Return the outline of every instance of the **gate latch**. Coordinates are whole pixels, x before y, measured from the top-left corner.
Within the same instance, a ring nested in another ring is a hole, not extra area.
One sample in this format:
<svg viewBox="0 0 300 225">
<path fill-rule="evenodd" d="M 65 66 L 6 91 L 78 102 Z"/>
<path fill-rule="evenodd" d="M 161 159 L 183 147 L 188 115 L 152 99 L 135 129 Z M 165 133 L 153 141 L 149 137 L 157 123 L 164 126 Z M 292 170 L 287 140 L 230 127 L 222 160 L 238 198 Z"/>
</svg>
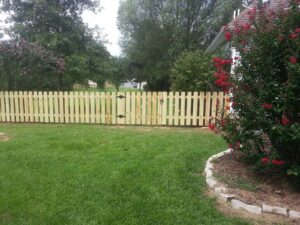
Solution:
<svg viewBox="0 0 300 225">
<path fill-rule="evenodd" d="M 123 115 L 119 115 L 117 116 L 116 117 L 121 119 L 127 117 Z"/>
</svg>

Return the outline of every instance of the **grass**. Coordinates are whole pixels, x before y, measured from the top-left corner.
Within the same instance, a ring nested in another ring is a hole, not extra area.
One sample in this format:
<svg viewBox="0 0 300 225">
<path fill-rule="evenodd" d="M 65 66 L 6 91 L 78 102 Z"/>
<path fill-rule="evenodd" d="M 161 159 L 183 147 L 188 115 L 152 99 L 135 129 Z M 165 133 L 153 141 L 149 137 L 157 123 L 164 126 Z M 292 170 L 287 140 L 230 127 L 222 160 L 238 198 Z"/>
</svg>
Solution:
<svg viewBox="0 0 300 225">
<path fill-rule="evenodd" d="M 146 128 L 141 127 L 117 128 L 111 127 L 76 125 L 0 125 L 0 131 L 10 135 L 10 141 L 0 143 L 0 225 L 136 225 L 203 225 L 220 224 L 224 225 L 249 224 L 245 221 L 237 218 L 226 217 L 217 210 L 215 200 L 206 196 L 207 187 L 202 172 L 206 161 L 209 156 L 226 148 L 225 144 L 222 139 L 212 134 L 190 129 Z"/>
</svg>

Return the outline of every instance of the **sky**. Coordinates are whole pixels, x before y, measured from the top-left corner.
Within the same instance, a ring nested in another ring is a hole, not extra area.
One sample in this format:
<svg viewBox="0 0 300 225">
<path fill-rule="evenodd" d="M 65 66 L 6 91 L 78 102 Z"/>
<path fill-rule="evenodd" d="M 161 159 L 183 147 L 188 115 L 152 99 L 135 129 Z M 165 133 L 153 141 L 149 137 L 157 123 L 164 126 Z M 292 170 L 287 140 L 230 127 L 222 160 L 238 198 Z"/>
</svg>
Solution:
<svg viewBox="0 0 300 225">
<path fill-rule="evenodd" d="M 101 12 L 95 13 L 88 11 L 84 12 L 83 15 L 83 21 L 88 24 L 88 26 L 92 28 L 96 25 L 103 29 L 103 33 L 108 41 L 106 45 L 107 48 L 110 53 L 115 56 L 119 56 L 121 53 L 121 49 L 119 45 L 119 42 L 121 35 L 117 27 L 117 17 L 118 13 L 119 3 L 120 0 L 101 0 Z"/>
</svg>

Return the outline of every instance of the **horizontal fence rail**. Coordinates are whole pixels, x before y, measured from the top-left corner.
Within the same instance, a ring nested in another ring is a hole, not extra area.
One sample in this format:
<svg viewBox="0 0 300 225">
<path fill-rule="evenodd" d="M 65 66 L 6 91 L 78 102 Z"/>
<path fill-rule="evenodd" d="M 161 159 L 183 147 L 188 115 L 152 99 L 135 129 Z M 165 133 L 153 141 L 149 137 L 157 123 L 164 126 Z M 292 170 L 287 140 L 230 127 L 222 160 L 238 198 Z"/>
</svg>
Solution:
<svg viewBox="0 0 300 225">
<path fill-rule="evenodd" d="M 226 100 L 227 96 L 222 92 L 125 92 L 27 92 L 22 92 L 0 92 L 0 122 L 25 123 L 77 123 L 92 124 L 123 125 L 184 126 L 207 126 L 210 122 L 212 118 L 216 116 L 218 103 L 220 109 L 223 109 L 229 105 Z"/>
</svg>

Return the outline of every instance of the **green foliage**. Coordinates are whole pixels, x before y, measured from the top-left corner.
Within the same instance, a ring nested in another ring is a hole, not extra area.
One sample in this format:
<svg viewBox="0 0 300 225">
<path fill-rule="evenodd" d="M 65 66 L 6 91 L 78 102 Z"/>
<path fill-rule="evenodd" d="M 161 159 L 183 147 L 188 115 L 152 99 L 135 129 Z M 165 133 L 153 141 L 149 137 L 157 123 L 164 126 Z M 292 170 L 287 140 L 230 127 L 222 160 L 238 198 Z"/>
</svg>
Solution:
<svg viewBox="0 0 300 225">
<path fill-rule="evenodd" d="M 119 91 L 120 85 L 124 82 L 131 79 L 132 78 L 131 75 L 127 60 L 125 58 L 117 57 L 112 57 L 110 61 L 106 66 L 107 78 L 115 87 L 117 91 Z"/>
<path fill-rule="evenodd" d="M 52 1 L 53 0 L 25 1 L 20 1 L 15 0 L 11 1 L 4 1 L 1 9 L 11 13 L 9 18 L 13 23 L 10 29 L 11 39 L 16 40 L 24 39 L 31 43 L 35 43 L 40 45 L 50 53 L 56 57 L 63 58 L 65 62 L 65 69 L 58 78 L 53 74 L 46 76 L 43 72 L 32 76 L 45 81 L 41 82 L 36 82 L 37 86 L 16 86 L 14 87 L 23 90 L 36 89 L 45 90 L 50 89 L 67 90 L 71 89 L 74 83 L 93 78 L 96 76 L 104 76 L 102 62 L 109 59 L 109 54 L 105 48 L 101 40 L 96 39 L 93 35 L 94 31 L 89 29 L 82 23 L 81 14 L 84 9 L 94 10 L 97 6 L 96 1 L 88 0 Z M 28 68 L 35 66 L 33 62 L 27 65 Z M 45 82 L 52 85 L 42 85 Z"/>
<path fill-rule="evenodd" d="M 300 161 L 300 101 L 299 97 L 300 89 L 300 67 L 299 63 L 300 55 L 300 18 L 299 3 L 293 1 L 288 11 L 285 9 L 280 9 L 273 11 L 265 7 L 259 8 L 259 14 L 255 9 L 251 11 L 252 22 L 242 27 L 237 27 L 232 31 L 228 31 L 227 35 L 233 37 L 232 44 L 240 53 L 241 57 L 236 69 L 235 74 L 228 79 L 225 74 L 219 75 L 224 77 L 218 80 L 229 85 L 232 96 L 231 100 L 234 110 L 222 123 L 226 139 L 230 145 L 237 151 L 241 151 L 253 161 L 268 169 L 273 168 L 271 172 L 279 171 L 274 168 L 285 169 L 290 168 L 289 173 L 298 174 L 294 168 L 298 168 Z"/>
<path fill-rule="evenodd" d="M 0 90 L 36 90 L 37 87 L 42 90 L 52 90 L 56 88 L 60 77 L 64 70 L 64 60 L 56 57 L 37 43 L 30 43 L 24 40 L 18 41 L 11 40 L 7 41 L 2 41 L 0 44 L 0 75 L 1 79 L 0 86 Z"/>
<path fill-rule="evenodd" d="M 171 85 L 170 78 L 170 74 L 175 61 L 186 51 L 204 50 L 214 37 L 221 27 L 232 18 L 232 10 L 236 7 L 238 0 L 223 1 L 195 0 L 126 0 L 121 2 L 119 13 L 119 27 L 123 35 L 123 49 L 130 64 L 134 66 L 136 79 L 147 81 L 149 90 L 169 90 Z"/>
<path fill-rule="evenodd" d="M 214 68 L 211 62 L 211 56 L 204 53 L 200 51 L 193 52 L 185 52 L 175 63 L 172 70 L 172 90 L 179 91 L 212 91 L 217 89 L 214 83 L 213 72 L 214 74 Z"/>
</svg>

